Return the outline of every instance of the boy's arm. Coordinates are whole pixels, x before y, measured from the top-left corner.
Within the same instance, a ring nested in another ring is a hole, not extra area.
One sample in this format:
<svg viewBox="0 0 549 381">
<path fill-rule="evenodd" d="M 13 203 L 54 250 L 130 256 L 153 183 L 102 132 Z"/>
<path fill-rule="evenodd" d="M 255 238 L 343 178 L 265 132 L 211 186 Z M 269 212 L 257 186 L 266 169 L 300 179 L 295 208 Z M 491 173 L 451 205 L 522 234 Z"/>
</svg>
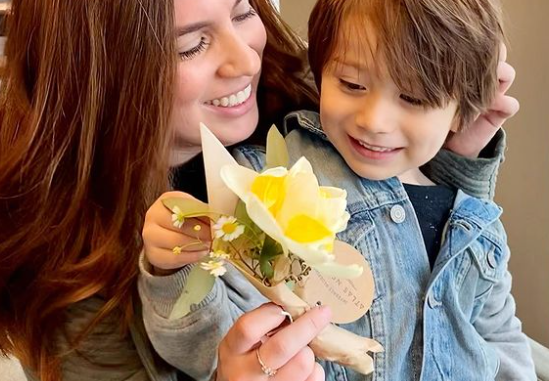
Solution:
<svg viewBox="0 0 549 381">
<path fill-rule="evenodd" d="M 152 267 L 142 252 L 140 262 L 140 276 L 138 285 L 140 297 L 143 305 L 143 315 L 146 331 L 156 351 L 165 361 L 198 381 L 210 379 L 216 368 L 218 345 L 234 323 L 243 313 L 256 308 L 267 301 L 233 266 L 227 266 L 228 272 L 215 282 L 213 289 L 201 303 L 193 307 L 190 314 L 180 319 L 172 320 L 167 319 L 179 296 L 185 287 L 192 265 L 188 265 L 168 276 L 153 276 Z M 244 154 L 238 149 L 232 153 L 240 164 L 258 170 L 263 167 L 265 160 L 264 148 L 249 147 L 243 149 Z"/>
<path fill-rule="evenodd" d="M 462 190 L 467 193 L 477 198 L 492 199 L 495 193 L 496 183 L 499 167 L 504 159 L 504 153 L 506 145 L 505 132 L 500 129 L 478 158 L 470 158 L 458 155 L 446 149 L 441 149 L 436 157 L 422 167 L 423 173 L 436 183 L 445 185 Z"/>
<path fill-rule="evenodd" d="M 226 274 L 216 281 L 212 290 L 201 303 L 193 307 L 191 313 L 180 319 L 168 320 L 172 308 L 185 287 L 192 265 L 185 266 L 177 272 L 168 276 L 156 276 L 152 274 L 150 266 L 142 254 L 140 262 L 139 294 L 143 305 L 143 318 L 146 331 L 156 351 L 165 361 L 198 381 L 210 379 L 217 365 L 217 347 L 229 329 L 240 315 L 264 303 L 265 299 L 230 265 Z"/>
<path fill-rule="evenodd" d="M 516 316 L 516 305 L 510 291 L 512 282 L 511 274 L 506 269 L 505 275 L 494 287 L 479 316 L 473 324 L 485 341 L 495 349 L 500 359 L 500 366 L 496 380 L 501 381 L 536 381 L 536 376 L 531 351 L 526 335 L 522 332 L 520 320 Z"/>
</svg>

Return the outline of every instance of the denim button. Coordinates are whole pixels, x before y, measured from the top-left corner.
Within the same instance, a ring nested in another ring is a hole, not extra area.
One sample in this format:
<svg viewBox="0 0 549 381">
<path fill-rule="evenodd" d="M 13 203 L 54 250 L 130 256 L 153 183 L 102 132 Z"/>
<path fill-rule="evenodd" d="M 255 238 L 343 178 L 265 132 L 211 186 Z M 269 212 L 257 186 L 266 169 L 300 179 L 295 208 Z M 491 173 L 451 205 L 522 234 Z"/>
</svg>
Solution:
<svg viewBox="0 0 549 381">
<path fill-rule="evenodd" d="M 487 256 L 487 260 L 488 264 L 491 269 L 495 269 L 497 266 L 497 261 L 496 259 L 494 250 L 490 250 Z"/>
<path fill-rule="evenodd" d="M 427 299 L 429 307 L 432 309 L 433 309 L 442 305 L 442 303 L 436 300 L 436 299 L 433 293 L 429 294 Z"/>
<path fill-rule="evenodd" d="M 396 205 L 391 208 L 390 213 L 391 220 L 395 223 L 399 224 L 404 222 L 406 218 L 406 213 L 404 208 L 400 205 Z"/>
</svg>

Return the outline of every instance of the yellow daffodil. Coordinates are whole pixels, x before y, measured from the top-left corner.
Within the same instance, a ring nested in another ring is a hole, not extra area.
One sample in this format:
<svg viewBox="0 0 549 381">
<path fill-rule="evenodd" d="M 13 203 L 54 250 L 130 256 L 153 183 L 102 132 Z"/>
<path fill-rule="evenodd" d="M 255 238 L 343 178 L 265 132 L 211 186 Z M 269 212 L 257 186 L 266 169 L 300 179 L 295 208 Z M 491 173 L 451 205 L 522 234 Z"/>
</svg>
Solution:
<svg viewBox="0 0 549 381">
<path fill-rule="evenodd" d="M 290 252 L 301 258 L 311 266 L 327 275 L 349 278 L 358 276 L 363 272 L 359 265 L 344 266 L 337 264 L 332 253 L 336 234 L 346 228 L 349 216 L 346 210 L 346 192 L 342 189 L 320 186 L 310 164 L 305 158 L 300 158 L 290 170 L 283 167 L 277 167 L 269 169 L 260 174 L 243 166 L 235 165 L 224 166 L 221 171 L 221 176 L 226 185 L 245 203 L 248 215 L 261 230 L 281 244 L 285 253 Z"/>
</svg>

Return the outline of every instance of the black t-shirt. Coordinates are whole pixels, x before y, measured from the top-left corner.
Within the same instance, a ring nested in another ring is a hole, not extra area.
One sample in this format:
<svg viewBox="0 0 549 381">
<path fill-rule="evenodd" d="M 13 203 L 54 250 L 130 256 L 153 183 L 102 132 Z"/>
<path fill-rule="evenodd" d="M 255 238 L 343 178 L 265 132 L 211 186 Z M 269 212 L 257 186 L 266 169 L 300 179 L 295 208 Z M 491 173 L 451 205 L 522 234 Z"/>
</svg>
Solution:
<svg viewBox="0 0 549 381">
<path fill-rule="evenodd" d="M 190 194 L 198 199 L 207 203 L 207 192 L 204 166 L 203 155 L 199 154 L 188 162 L 172 169 L 171 183 L 175 190 L 181 191 Z"/>
<path fill-rule="evenodd" d="M 455 200 L 456 195 L 456 191 L 445 186 L 440 185 L 430 186 L 423 186 L 404 184 L 405 189 L 413 206 L 420 225 L 430 264 L 432 269 L 439 253 L 444 227 L 447 222 Z"/>
</svg>

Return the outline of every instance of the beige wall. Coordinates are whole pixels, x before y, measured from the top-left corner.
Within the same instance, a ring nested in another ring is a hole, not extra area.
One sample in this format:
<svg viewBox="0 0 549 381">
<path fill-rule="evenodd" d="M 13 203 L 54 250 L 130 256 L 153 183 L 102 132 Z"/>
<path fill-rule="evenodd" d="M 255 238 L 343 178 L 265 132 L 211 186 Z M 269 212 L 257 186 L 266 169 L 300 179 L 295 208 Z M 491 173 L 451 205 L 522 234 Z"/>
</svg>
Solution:
<svg viewBox="0 0 549 381">
<path fill-rule="evenodd" d="M 549 16 L 549 0 L 503 0 L 507 18 L 507 31 L 510 41 L 509 62 L 514 65 L 518 73 L 516 81 L 510 92 L 521 101 L 521 112 L 506 124 L 509 138 L 509 148 L 506 161 L 502 169 L 498 184 L 497 200 L 505 209 L 503 220 L 508 232 L 509 242 L 512 251 L 511 270 L 514 277 L 514 294 L 517 300 L 519 317 L 523 320 L 525 332 L 549 347 L 549 148 L 549 24 L 546 20 Z"/>
<path fill-rule="evenodd" d="M 507 124 L 509 151 L 498 181 L 497 200 L 504 209 L 503 220 L 506 226 L 512 252 L 511 271 L 514 277 L 514 292 L 518 307 L 518 315 L 523 322 L 525 332 L 545 345 L 549 346 L 549 141 L 549 24 L 549 0 L 503 0 L 507 18 L 507 30 L 510 41 L 509 60 L 518 71 L 518 76 L 510 93 L 521 100 L 521 112 Z M 315 0 L 281 0 L 282 15 L 302 36 L 306 36 L 306 21 Z"/>
</svg>

